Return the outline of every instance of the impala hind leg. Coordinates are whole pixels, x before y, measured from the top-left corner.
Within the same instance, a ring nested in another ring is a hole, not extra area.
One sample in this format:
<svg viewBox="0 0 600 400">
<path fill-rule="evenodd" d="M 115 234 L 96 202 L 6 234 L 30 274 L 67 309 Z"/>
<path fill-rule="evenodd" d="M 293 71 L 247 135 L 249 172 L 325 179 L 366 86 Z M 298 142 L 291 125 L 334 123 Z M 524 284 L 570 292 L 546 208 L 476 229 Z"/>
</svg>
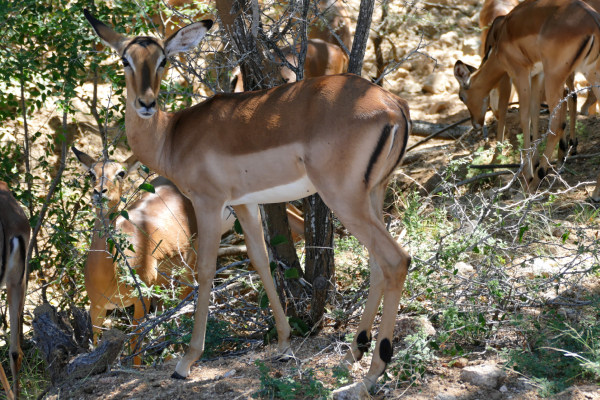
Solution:
<svg viewBox="0 0 600 400">
<path fill-rule="evenodd" d="M 398 244 L 387 230 L 381 217 L 382 202 L 384 186 L 374 189 L 367 195 L 363 194 L 343 196 L 347 199 L 352 198 L 357 199 L 349 204 L 336 204 L 335 198 L 331 203 L 334 212 L 349 231 L 353 233 L 362 244 L 366 246 L 375 262 L 371 267 L 375 278 L 372 282 L 375 286 L 370 290 L 366 308 L 359 326 L 359 331 L 351 350 L 353 356 L 347 355 L 346 360 L 351 357 L 355 359 L 356 350 L 365 349 L 369 343 L 364 343 L 363 339 L 369 339 L 367 330 L 372 324 L 382 293 L 383 297 L 383 311 L 376 344 L 369 371 L 362 382 L 368 390 L 374 385 L 377 379 L 384 371 L 386 366 L 391 360 L 393 351 L 392 347 L 393 333 L 402 289 L 407 276 L 411 258 L 409 254 L 403 249 Z M 321 193 L 326 203 L 328 198 Z"/>
<path fill-rule="evenodd" d="M 194 202 L 194 209 L 203 211 L 196 214 L 198 233 L 197 271 L 198 279 L 198 292 L 196 308 L 194 315 L 194 323 L 189 347 L 185 354 L 178 363 L 172 377 L 176 379 L 184 379 L 189 375 L 192 364 L 200 358 L 204 350 L 207 321 L 212 284 L 216 270 L 216 263 L 221 234 L 221 217 L 223 210 L 223 205 L 216 206 L 199 202 Z"/>
<path fill-rule="evenodd" d="M 235 212 L 243 230 L 249 258 L 260 277 L 269 300 L 275 320 L 278 337 L 278 349 L 281 354 L 291 355 L 291 329 L 286 317 L 274 284 L 270 269 L 267 250 L 264 239 L 264 235 L 259 208 L 257 205 L 244 205 L 234 207 Z"/>
<path fill-rule="evenodd" d="M 23 353 L 21 347 L 22 323 L 26 286 L 26 279 L 25 266 L 23 262 L 21 274 L 14 274 L 15 279 L 7 278 L 7 293 L 10 315 L 10 338 L 9 351 L 10 365 L 13 382 L 13 386 L 12 390 L 15 398 L 18 398 L 20 385 L 18 375 L 21 365 L 23 357 Z"/>
<path fill-rule="evenodd" d="M 546 97 L 551 117 L 549 123 L 549 129 L 546 146 L 544 153 L 540 160 L 538 167 L 536 168 L 534 177 L 530 189 L 535 191 L 543 178 L 547 175 L 553 153 L 559 140 L 563 138 L 564 124 L 564 118 L 565 112 L 562 108 L 567 106 L 563 103 L 559 104 L 564 90 L 564 85 L 565 79 L 559 77 L 547 75 L 545 81 Z"/>
</svg>

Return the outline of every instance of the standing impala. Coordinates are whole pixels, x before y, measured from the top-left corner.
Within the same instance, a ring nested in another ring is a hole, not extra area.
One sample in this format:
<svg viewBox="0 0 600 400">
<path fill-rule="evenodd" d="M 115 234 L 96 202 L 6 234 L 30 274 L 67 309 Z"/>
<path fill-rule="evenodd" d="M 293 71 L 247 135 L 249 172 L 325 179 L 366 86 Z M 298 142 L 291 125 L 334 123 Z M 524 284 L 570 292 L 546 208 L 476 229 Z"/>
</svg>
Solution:
<svg viewBox="0 0 600 400">
<path fill-rule="evenodd" d="M 175 113 L 165 113 L 157 107 L 158 93 L 167 57 L 195 48 L 213 23 L 209 20 L 188 25 L 164 40 L 141 36 L 130 38 L 116 32 L 85 11 L 85 15 L 99 37 L 119 54 L 124 65 L 126 84 L 126 132 L 129 144 L 140 161 L 172 180 L 195 206 L 198 230 L 198 297 L 195 314 L 195 321 L 189 348 L 176 367 L 173 377 L 183 379 L 189 375 L 191 366 L 203 353 L 211 285 L 215 274 L 220 234 L 219 223 L 223 209 L 229 205 L 233 207 L 244 231 L 249 256 L 261 278 L 273 310 L 277 328 L 279 352 L 290 354 L 291 332 L 271 277 L 258 204 L 289 201 L 318 192 L 344 225 L 367 247 L 371 256 L 371 284 L 365 311 L 346 359 L 349 363 L 359 359 L 369 347 L 371 327 L 383 296 L 383 313 L 371 366 L 360 388 L 370 388 L 391 360 L 393 331 L 401 293 L 411 259 L 388 232 L 383 221 L 383 200 L 387 183 L 404 154 L 411 125 L 408 106 L 404 100 L 355 75 L 337 75 L 311 79 L 266 90 L 231 94 L 218 94 L 203 102 Z"/>
<path fill-rule="evenodd" d="M 0 215 L 0 288 L 6 286 L 10 317 L 10 339 L 9 352 L 10 364 L 13 382 L 13 393 L 16 398 L 19 394 L 19 387 L 18 374 L 23 356 L 20 343 L 22 328 L 22 321 L 27 282 L 27 271 L 26 258 L 30 237 L 30 225 L 25 213 L 10 192 L 6 183 L 0 180 L 0 204 L 1 208 Z"/>
<path fill-rule="evenodd" d="M 600 84 L 600 22 L 598 14 L 581 0 L 536 0 L 521 3 L 506 16 L 498 28 L 496 45 L 487 52 L 487 57 L 478 70 L 473 71 L 459 60 L 455 66 L 455 74 L 461 86 L 459 96 L 469 109 L 473 126 L 477 129 L 482 127 L 491 88 L 507 73 L 515 84 L 519 95 L 521 127 L 523 131 L 525 150 L 531 149 L 531 135 L 530 124 L 537 115 L 531 115 L 531 110 L 536 102 L 531 100 L 540 93 L 531 85 L 531 77 L 541 71 L 544 75 L 544 88 L 549 110 L 555 110 L 563 94 L 564 86 L 571 75 L 577 71 L 582 72 L 591 83 Z M 538 158 L 535 149 L 532 155 L 526 156 L 524 173 L 526 184 L 530 190 L 535 190 L 548 171 L 550 159 L 564 128 L 560 118 L 552 118 L 550 125 L 546 148 L 542 159 Z M 600 91 L 598 87 L 592 88 L 597 95 Z"/>
</svg>

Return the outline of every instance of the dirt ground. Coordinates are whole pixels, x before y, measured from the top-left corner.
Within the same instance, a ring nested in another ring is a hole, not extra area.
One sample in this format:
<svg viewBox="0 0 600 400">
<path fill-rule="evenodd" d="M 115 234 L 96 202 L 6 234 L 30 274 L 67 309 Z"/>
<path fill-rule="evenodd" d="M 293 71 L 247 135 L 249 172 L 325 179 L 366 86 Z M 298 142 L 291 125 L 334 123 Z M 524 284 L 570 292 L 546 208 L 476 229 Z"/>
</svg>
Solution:
<svg viewBox="0 0 600 400">
<path fill-rule="evenodd" d="M 275 377 L 288 376 L 299 378 L 298 366 L 314 369 L 315 378 L 330 386 L 336 386 L 331 371 L 343 359 L 344 347 L 340 341 L 344 333 L 326 329 L 317 336 L 306 338 L 295 338 L 293 344 L 296 360 L 285 363 L 268 361 L 275 355 L 275 348 L 268 346 L 241 356 L 222 357 L 196 363 L 188 380 L 182 381 L 170 379 L 176 360 L 170 360 L 162 365 L 137 368 L 116 366 L 109 372 L 52 388 L 42 397 L 49 400 L 68 399 L 203 399 L 218 400 L 249 399 L 261 386 L 261 375 L 255 361 L 263 361 Z M 458 99 L 458 86 L 453 76 L 453 64 L 459 58 L 473 65 L 480 65 L 477 53 L 477 21 L 479 6 L 475 0 L 465 1 L 440 0 L 422 4 L 421 18 L 454 19 L 454 23 L 442 24 L 442 29 L 427 32 L 420 55 L 414 56 L 384 80 L 384 87 L 398 94 L 410 103 L 412 120 L 449 124 L 468 116 L 466 109 Z M 537 389 L 515 372 L 508 371 L 505 380 L 495 388 L 482 388 L 460 380 L 460 368 L 452 366 L 452 359 L 438 359 L 434 366 L 414 385 L 395 387 L 392 381 L 383 385 L 373 398 L 378 399 L 496 400 L 513 399 L 531 400 L 540 398 Z M 433 139 L 416 150 L 430 149 L 426 157 L 415 157 L 401 169 L 401 174 L 412 179 L 400 178 L 402 187 L 407 190 L 424 186 L 446 165 L 450 158 L 467 154 L 484 144 L 480 137 L 471 134 L 458 141 Z M 583 181 L 589 184 L 567 194 L 571 199 L 583 200 L 593 189 L 592 183 L 598 172 L 598 157 L 578 159 L 570 163 L 564 178 L 571 186 Z M 586 129 L 585 140 L 579 139 L 579 154 L 591 154 L 600 151 L 600 124 L 597 117 L 580 117 L 579 121 Z M 572 388 L 551 398 L 557 400 L 581 400 L 600 399 L 600 389 L 591 385 Z M 395 45 L 406 54 L 419 43 L 419 29 L 413 26 L 414 34 L 405 36 L 406 41 Z M 367 372 L 370 360 L 368 355 L 352 369 L 352 377 L 357 380 Z M 514 110 L 509 117 L 508 125 L 513 132 L 518 130 L 518 115 Z M 501 364 L 503 360 L 470 358 L 467 364 L 474 365 L 486 362 L 496 362 Z M 367 56 L 365 70 L 369 72 L 373 70 L 374 59 L 372 52 Z M 356 16 L 358 1 L 350 4 Z M 423 138 L 414 136 L 409 144 L 415 143 Z M 420 28 L 426 31 L 430 25 L 424 24 Z M 398 13 L 402 7 L 397 3 Z"/>
</svg>

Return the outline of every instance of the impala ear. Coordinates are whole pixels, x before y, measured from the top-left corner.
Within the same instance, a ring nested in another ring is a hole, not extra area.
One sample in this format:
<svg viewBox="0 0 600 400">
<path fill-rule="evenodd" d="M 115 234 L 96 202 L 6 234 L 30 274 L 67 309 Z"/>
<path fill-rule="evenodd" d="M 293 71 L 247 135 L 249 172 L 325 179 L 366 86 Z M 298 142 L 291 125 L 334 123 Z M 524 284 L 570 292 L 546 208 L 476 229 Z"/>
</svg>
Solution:
<svg viewBox="0 0 600 400">
<path fill-rule="evenodd" d="M 77 158 L 80 162 L 82 164 L 88 169 L 91 169 L 92 165 L 96 162 L 95 161 L 92 157 L 85 153 L 79 150 L 74 146 L 70 147 Z"/>
<path fill-rule="evenodd" d="M 204 20 L 184 27 L 172 34 L 165 42 L 165 52 L 168 57 L 178 53 L 187 51 L 197 46 L 205 35 L 207 31 L 213 26 L 213 20 Z"/>
<path fill-rule="evenodd" d="M 94 29 L 96 34 L 104 43 L 116 51 L 121 54 L 125 44 L 130 38 L 116 32 L 111 28 L 91 15 L 91 13 L 86 9 L 84 9 L 84 14 L 86 18 Z"/>
<path fill-rule="evenodd" d="M 471 75 L 476 69 L 473 67 L 466 64 L 459 60 L 455 63 L 454 70 L 454 75 L 463 89 L 468 89 L 470 85 L 470 79 Z"/>
</svg>

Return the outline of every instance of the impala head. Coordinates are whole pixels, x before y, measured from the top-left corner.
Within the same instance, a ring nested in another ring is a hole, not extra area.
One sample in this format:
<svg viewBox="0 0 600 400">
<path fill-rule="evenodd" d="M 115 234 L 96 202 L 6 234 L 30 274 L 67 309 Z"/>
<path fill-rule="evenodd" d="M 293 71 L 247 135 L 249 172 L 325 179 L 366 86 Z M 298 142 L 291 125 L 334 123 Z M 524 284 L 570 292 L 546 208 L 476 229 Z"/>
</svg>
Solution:
<svg viewBox="0 0 600 400">
<path fill-rule="evenodd" d="M 157 100 L 161 81 L 167 62 L 167 58 L 178 53 L 187 51 L 197 46 L 200 41 L 213 24 L 212 20 L 206 20 L 189 25 L 177 31 L 164 40 L 146 36 L 129 37 L 116 32 L 110 27 L 93 17 L 88 11 L 84 9 L 84 14 L 102 41 L 116 51 L 121 58 L 125 73 L 127 90 L 127 106 L 132 108 L 140 118 L 148 119 L 155 115 L 157 109 Z"/>
<path fill-rule="evenodd" d="M 97 207 L 105 207 L 111 210 L 116 208 L 120 202 L 123 189 L 123 182 L 128 173 L 136 167 L 137 163 L 127 163 L 127 170 L 118 162 L 107 160 L 108 161 L 96 160 L 87 154 L 79 150 L 73 146 L 72 150 L 80 162 L 88 171 L 93 190 L 92 197 L 93 204 Z"/>
<path fill-rule="evenodd" d="M 481 94 L 477 93 L 471 89 L 471 79 L 472 75 L 477 69 L 459 60 L 455 63 L 454 70 L 454 74 L 460 85 L 459 94 L 459 98 L 468 108 L 471 118 L 472 124 L 475 130 L 483 130 L 484 137 L 487 137 L 487 132 L 484 126 L 485 120 L 485 115 L 487 111 L 489 103 L 489 93 Z"/>
</svg>

